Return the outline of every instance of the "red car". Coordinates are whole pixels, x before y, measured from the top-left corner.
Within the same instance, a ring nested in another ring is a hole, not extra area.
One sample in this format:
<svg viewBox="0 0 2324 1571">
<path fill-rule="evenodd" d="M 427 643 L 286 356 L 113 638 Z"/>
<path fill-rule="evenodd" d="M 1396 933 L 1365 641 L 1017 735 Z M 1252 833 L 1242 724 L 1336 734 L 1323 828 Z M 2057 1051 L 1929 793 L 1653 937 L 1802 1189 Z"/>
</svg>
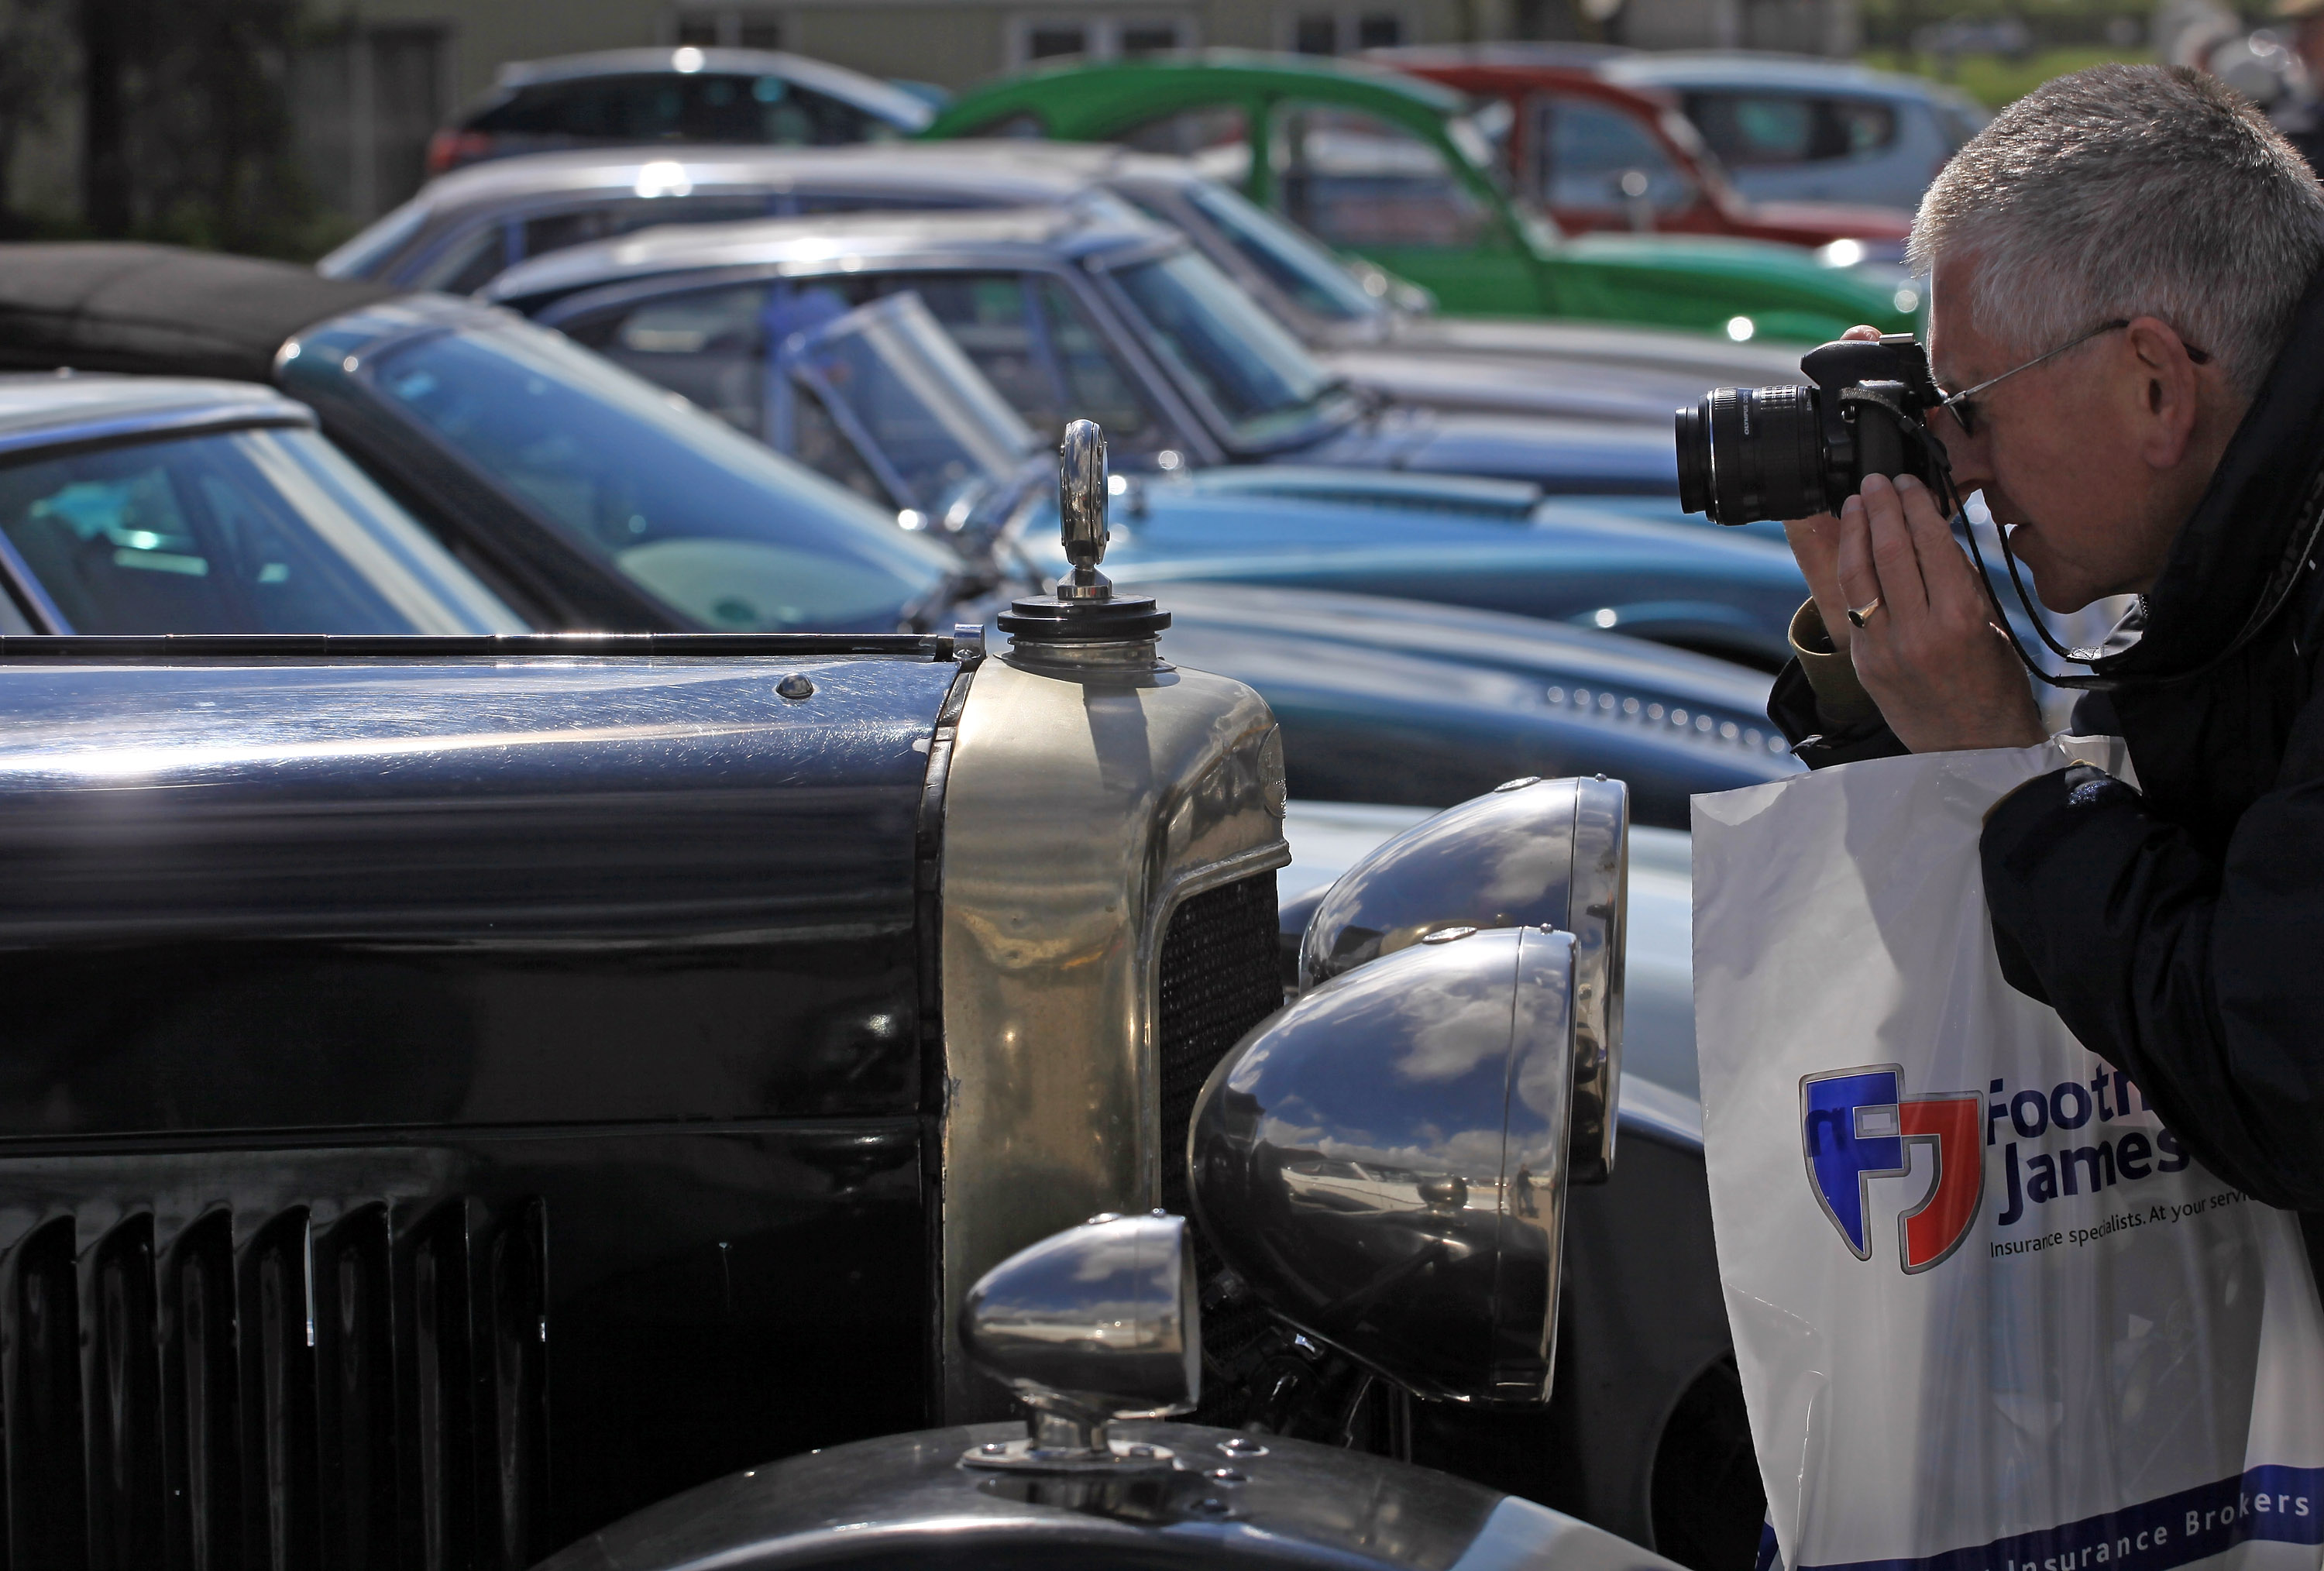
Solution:
<svg viewBox="0 0 2324 1571">
<path fill-rule="evenodd" d="M 1568 232 L 1614 229 L 1737 236 L 1818 248 L 1843 239 L 1858 242 L 1863 260 L 1899 260 L 1913 215 L 1904 209 L 1812 202 L 1754 202 L 1738 194 L 1674 100 L 1599 79 L 1591 69 L 1587 46 L 1507 44 L 1469 47 L 1412 47 L 1369 51 L 1368 58 L 1467 94 L 1480 106 L 1477 122 L 1498 138 L 1504 166 L 1519 195 L 1540 205 Z"/>
</svg>

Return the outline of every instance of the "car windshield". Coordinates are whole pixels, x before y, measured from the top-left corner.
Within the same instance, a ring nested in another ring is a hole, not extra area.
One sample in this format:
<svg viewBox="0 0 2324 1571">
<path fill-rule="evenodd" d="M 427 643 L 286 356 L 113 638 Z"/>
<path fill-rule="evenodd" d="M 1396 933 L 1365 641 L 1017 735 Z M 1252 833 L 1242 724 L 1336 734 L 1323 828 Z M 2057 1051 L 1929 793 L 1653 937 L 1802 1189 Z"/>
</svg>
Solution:
<svg viewBox="0 0 2324 1571">
<path fill-rule="evenodd" d="M 1240 254 L 1303 307 L 1322 316 L 1339 320 L 1366 320 L 1386 314 L 1385 301 L 1368 291 L 1333 256 L 1304 234 L 1230 189 L 1210 180 L 1192 182 L 1185 189 L 1187 200 L 1217 227 Z"/>
<path fill-rule="evenodd" d="M 812 332 L 794 337 L 781 353 L 790 374 L 809 385 L 848 429 L 846 435 L 873 460 L 892 469 L 891 488 L 900 490 L 922 527 L 933 518 L 960 528 L 978 495 L 1011 478 L 1038 441 L 1031 429 L 978 372 L 915 293 L 906 292 L 881 298 Z"/>
<path fill-rule="evenodd" d="M 438 335 L 392 347 L 372 365 L 373 384 L 392 406 L 450 445 L 576 546 L 609 565 L 696 624 L 718 631 L 886 631 L 908 623 L 960 568 L 946 547 L 898 531 L 891 515 L 558 336 L 513 322 L 492 328 Z"/>
<path fill-rule="evenodd" d="M 1238 440 L 1256 444 L 1286 438 L 1323 418 L 1340 399 L 1342 386 L 1291 336 L 1208 260 L 1189 251 L 1116 268 L 1111 274 L 1150 330 L 1152 345 L 1227 418 Z"/>
<path fill-rule="evenodd" d="M 474 633 L 524 631 L 524 624 L 322 437 L 303 429 L 255 429 L 20 460 L 0 469 L 0 536 L 69 631 L 83 633 Z"/>
</svg>

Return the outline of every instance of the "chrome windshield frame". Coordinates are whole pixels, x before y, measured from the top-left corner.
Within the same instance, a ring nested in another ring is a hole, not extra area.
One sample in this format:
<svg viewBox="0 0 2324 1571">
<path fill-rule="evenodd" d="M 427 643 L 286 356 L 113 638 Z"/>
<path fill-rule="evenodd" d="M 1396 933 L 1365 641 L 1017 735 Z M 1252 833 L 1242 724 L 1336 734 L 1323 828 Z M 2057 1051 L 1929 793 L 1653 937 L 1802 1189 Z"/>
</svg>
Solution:
<svg viewBox="0 0 2324 1571">
<path fill-rule="evenodd" d="M 1305 420 L 1282 432 L 1254 439 L 1242 430 L 1247 423 L 1230 416 L 1193 376 L 1172 363 L 1173 357 L 1140 346 L 1171 391 L 1196 411 L 1203 425 L 1230 454 L 1265 455 L 1307 447 L 1361 418 L 1361 402 L 1350 393 L 1346 377 L 1331 375 L 1318 360 L 1317 368 L 1327 379 Z M 1248 296 L 1250 292 L 1232 274 L 1182 236 L 1167 244 L 1106 254 L 1085 261 L 1084 271 L 1123 323 L 1155 340 L 1162 334 L 1139 306 L 1118 274 L 1131 268 L 1193 256 L 1220 273 L 1231 286 Z M 1254 297 L 1252 302 L 1303 355 L 1313 356 L 1307 346 Z"/>
</svg>

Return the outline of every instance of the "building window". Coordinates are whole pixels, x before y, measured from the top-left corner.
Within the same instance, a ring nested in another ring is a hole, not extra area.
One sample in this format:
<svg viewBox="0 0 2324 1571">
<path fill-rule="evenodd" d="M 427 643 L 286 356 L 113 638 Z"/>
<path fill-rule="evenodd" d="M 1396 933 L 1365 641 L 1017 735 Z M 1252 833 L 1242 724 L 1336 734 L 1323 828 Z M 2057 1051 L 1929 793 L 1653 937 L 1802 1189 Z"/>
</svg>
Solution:
<svg viewBox="0 0 2324 1571">
<path fill-rule="evenodd" d="M 1287 46 L 1296 52 L 1318 55 L 1345 54 L 1366 49 L 1394 47 L 1406 42 L 1407 32 L 1402 14 L 1394 11 L 1349 8 L 1300 10 L 1290 14 L 1286 31 Z"/>
<path fill-rule="evenodd" d="M 425 180 L 428 139 L 449 110 L 449 32 L 438 25 L 343 25 L 312 41 L 295 56 L 290 84 L 295 138 L 310 181 L 327 205 L 356 221 L 366 221 L 411 196 Z"/>
<path fill-rule="evenodd" d="M 1057 57 L 1090 54 L 1089 27 L 1077 23 L 1033 24 L 1027 29 L 1024 54 L 1027 60 L 1035 60 Z"/>
<path fill-rule="evenodd" d="M 1007 54 L 1014 66 L 1062 56 L 1104 60 L 1194 47 L 1197 41 L 1194 21 L 1185 16 L 1144 14 L 1126 16 L 1039 16 L 1013 18 L 1008 25 Z"/>
<path fill-rule="evenodd" d="M 783 32 L 779 14 L 762 8 L 750 7 L 687 6 L 674 13 L 668 42 L 682 45 L 770 50 L 782 48 Z"/>
</svg>

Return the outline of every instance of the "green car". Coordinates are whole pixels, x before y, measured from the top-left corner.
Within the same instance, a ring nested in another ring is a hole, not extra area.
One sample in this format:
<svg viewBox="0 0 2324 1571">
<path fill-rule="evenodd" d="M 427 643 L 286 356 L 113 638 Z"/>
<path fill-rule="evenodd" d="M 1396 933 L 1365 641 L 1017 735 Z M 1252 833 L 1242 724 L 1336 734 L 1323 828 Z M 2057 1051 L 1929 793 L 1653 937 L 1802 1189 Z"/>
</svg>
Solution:
<svg viewBox="0 0 2324 1571">
<path fill-rule="evenodd" d="M 1449 313 L 1588 318 L 1724 333 L 1730 337 L 1825 342 L 1856 323 L 1913 331 L 1921 292 L 1898 269 L 1834 265 L 1795 247 L 1740 239 L 1603 234 L 1565 237 L 1545 215 L 1514 204 L 1497 179 L 1491 145 L 1458 96 L 1434 84 L 1363 63 L 1218 49 L 1041 69 L 968 92 L 941 113 L 923 134 L 937 138 L 1028 136 L 1124 143 L 1144 151 L 1186 155 L 1326 242 L 1427 289 Z"/>
</svg>

